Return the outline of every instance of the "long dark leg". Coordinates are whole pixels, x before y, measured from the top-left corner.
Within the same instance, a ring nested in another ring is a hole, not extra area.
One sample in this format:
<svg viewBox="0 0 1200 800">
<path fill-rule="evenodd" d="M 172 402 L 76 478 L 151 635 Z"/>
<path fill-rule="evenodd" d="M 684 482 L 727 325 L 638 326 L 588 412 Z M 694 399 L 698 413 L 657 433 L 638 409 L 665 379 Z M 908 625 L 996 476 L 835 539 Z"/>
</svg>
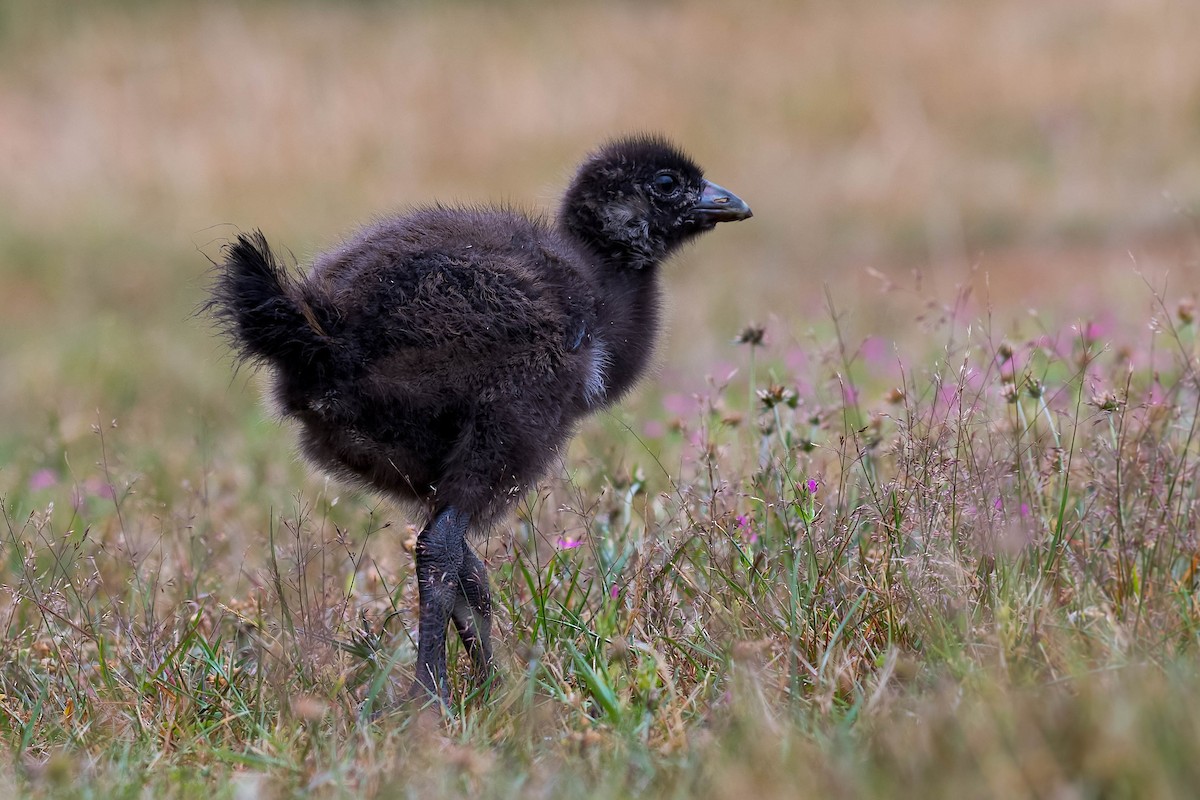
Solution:
<svg viewBox="0 0 1200 800">
<path fill-rule="evenodd" d="M 481 685 L 492 676 L 491 618 L 491 598 L 485 564 L 464 542 L 462 567 L 459 573 L 458 592 L 452 614 L 454 624 L 471 657 L 476 685 Z"/>
<path fill-rule="evenodd" d="M 450 700 L 446 661 L 446 633 L 449 620 L 457 603 L 466 547 L 465 539 L 469 518 L 452 506 L 439 511 L 418 537 L 415 551 L 419 596 L 419 635 L 415 682 L 411 694 L 416 697 L 435 697 L 448 706 Z"/>
</svg>

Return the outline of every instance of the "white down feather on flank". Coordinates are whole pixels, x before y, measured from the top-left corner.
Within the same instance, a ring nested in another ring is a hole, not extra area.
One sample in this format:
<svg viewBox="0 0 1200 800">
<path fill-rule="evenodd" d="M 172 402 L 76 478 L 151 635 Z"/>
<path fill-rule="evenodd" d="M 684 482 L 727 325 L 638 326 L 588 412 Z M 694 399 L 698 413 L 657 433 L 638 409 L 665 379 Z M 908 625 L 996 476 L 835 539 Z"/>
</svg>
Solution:
<svg viewBox="0 0 1200 800">
<path fill-rule="evenodd" d="M 585 381 L 584 392 L 584 398 L 588 405 L 595 405 L 604 398 L 607 392 L 607 372 L 611 364 L 611 356 L 605 343 L 597 336 L 593 336 L 592 343 L 590 350 L 591 360 Z"/>
</svg>

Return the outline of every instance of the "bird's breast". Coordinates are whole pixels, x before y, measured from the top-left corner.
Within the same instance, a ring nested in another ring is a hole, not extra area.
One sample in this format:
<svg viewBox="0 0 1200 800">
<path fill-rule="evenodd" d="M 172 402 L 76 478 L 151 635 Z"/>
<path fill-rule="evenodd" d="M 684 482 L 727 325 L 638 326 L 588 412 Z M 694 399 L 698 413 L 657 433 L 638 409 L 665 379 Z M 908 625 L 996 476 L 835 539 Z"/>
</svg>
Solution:
<svg viewBox="0 0 1200 800">
<path fill-rule="evenodd" d="M 611 356 L 604 339 L 598 335 L 593 334 L 591 338 L 591 346 L 588 353 L 589 361 L 584 380 L 584 400 L 589 407 L 602 404 L 607 395 L 608 386 L 607 377 Z"/>
</svg>

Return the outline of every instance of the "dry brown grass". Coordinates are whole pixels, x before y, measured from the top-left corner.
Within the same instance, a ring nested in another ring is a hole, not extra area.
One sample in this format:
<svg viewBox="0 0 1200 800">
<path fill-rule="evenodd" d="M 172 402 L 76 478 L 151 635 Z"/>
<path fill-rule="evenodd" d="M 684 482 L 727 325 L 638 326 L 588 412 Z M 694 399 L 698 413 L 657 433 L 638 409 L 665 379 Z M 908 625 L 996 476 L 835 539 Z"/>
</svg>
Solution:
<svg viewBox="0 0 1200 800">
<path fill-rule="evenodd" d="M 756 797 L 938 795 L 1170 796 L 1195 783 L 1196 687 L 1196 347 L 1190 298 L 1200 274 L 1200 4 L 1163 0 L 853 3 L 279 4 L 3 5 L 0 16 L 0 493 L 2 504 L 0 731 L 15 758 L 0 778 L 36 795 L 88 796 L 176 790 L 180 796 L 380 795 Z M 369 215 L 434 198 L 550 208 L 573 162 L 599 139 L 636 128 L 667 132 L 756 209 L 753 222 L 714 234 L 670 270 L 673 335 L 658 376 L 623 410 L 589 425 L 555 478 L 492 546 L 507 685 L 487 705 L 470 700 L 448 727 L 398 713 L 361 720 L 363 698 L 390 694 L 389 658 L 407 670 L 412 601 L 404 519 L 304 473 L 202 322 L 189 315 L 200 299 L 207 262 L 234 228 L 260 227 L 303 259 Z M 767 322 L 768 346 L 736 347 L 729 341 L 749 321 Z M 816 505 L 797 484 L 820 479 Z M 586 547 L 555 547 L 564 533 Z"/>
</svg>

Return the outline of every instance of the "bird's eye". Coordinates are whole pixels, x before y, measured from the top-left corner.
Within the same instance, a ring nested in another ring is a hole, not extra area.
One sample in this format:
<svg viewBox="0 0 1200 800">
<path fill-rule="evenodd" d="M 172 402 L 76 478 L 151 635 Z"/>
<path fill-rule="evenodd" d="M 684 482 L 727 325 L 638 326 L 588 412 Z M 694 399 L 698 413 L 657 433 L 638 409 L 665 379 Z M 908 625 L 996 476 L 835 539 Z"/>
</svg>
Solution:
<svg viewBox="0 0 1200 800">
<path fill-rule="evenodd" d="M 675 194 L 679 188 L 679 181 L 673 173 L 663 172 L 655 176 L 652 183 L 654 191 L 658 194 L 665 197 L 669 197 Z"/>
</svg>

